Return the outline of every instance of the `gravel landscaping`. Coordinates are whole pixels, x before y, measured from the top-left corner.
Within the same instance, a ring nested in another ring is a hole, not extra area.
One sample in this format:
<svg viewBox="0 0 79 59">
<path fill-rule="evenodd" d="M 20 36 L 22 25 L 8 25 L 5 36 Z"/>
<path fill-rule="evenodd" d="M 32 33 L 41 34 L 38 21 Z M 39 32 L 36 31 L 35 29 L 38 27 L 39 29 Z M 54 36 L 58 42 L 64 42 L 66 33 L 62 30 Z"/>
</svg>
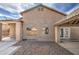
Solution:
<svg viewBox="0 0 79 59">
<path fill-rule="evenodd" d="M 13 54 L 16 55 L 72 55 L 74 54 L 70 52 L 64 48 L 54 42 L 50 42 L 42 41 L 22 41 L 14 45 L 17 46 L 22 46 Z"/>
</svg>

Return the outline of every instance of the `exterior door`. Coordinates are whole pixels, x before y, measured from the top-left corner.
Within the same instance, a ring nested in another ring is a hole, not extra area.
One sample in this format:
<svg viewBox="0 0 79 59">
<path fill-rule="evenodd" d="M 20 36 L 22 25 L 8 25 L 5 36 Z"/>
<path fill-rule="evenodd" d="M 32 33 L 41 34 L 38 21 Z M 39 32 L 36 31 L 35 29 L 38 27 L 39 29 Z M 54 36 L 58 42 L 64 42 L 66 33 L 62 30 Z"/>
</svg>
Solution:
<svg viewBox="0 0 79 59">
<path fill-rule="evenodd" d="M 61 27 L 60 30 L 60 38 L 63 39 L 70 39 L 70 28 L 68 27 Z"/>
</svg>

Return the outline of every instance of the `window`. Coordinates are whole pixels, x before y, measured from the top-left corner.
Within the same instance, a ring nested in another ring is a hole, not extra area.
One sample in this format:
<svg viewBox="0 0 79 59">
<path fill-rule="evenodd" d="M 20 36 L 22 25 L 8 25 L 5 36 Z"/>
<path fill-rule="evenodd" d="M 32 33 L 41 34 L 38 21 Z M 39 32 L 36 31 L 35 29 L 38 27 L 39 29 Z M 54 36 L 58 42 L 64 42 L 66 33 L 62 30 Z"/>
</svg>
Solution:
<svg viewBox="0 0 79 59">
<path fill-rule="evenodd" d="M 70 37 L 70 29 L 69 28 L 65 28 L 65 36 L 66 38 Z"/>
<path fill-rule="evenodd" d="M 61 33 L 60 37 L 64 37 L 64 31 L 62 27 L 61 29 Z"/>
<path fill-rule="evenodd" d="M 70 28 L 68 27 L 64 27 L 60 29 L 60 37 L 63 39 L 69 39 L 70 37 Z"/>
</svg>

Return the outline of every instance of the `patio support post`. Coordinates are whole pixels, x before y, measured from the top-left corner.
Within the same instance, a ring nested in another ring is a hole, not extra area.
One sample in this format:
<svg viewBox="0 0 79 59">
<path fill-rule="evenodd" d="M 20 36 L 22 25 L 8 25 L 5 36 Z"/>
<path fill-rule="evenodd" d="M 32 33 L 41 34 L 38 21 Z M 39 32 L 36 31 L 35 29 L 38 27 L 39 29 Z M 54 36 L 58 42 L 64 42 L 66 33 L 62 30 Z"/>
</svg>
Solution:
<svg viewBox="0 0 79 59">
<path fill-rule="evenodd" d="M 55 42 L 58 43 L 60 42 L 60 31 L 59 26 L 55 26 Z"/>
<path fill-rule="evenodd" d="M 0 42 L 2 38 L 2 23 L 0 23 Z"/>
<path fill-rule="evenodd" d="M 22 40 L 22 27 L 21 22 L 16 22 L 16 41 L 18 42 Z"/>
</svg>

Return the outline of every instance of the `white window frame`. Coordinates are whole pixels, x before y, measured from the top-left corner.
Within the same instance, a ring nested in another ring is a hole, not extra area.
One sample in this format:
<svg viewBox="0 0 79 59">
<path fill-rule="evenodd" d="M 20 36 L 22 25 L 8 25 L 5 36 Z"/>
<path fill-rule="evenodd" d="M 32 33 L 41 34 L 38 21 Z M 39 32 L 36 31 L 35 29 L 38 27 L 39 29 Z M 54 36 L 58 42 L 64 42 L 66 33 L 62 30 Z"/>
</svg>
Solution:
<svg viewBox="0 0 79 59">
<path fill-rule="evenodd" d="M 61 27 L 60 30 L 60 38 L 63 39 L 70 39 L 70 27 Z M 61 37 L 61 29 L 63 29 L 63 37 Z"/>
</svg>

